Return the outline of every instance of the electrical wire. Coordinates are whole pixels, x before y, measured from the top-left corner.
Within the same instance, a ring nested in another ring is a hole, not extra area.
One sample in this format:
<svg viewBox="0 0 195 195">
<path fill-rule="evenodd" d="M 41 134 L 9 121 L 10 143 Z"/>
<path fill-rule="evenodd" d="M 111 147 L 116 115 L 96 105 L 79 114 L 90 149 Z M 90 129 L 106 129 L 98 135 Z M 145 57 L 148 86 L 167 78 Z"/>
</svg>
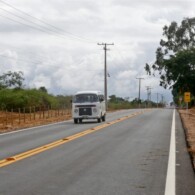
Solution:
<svg viewBox="0 0 195 195">
<path fill-rule="evenodd" d="M 52 32 L 53 33 L 58 34 L 56 32 L 48 28 L 42 26 L 32 21 L 26 19 L 11 12 L 5 9 L 1 8 L 0 9 L 14 16 L 23 20 L 31 23 L 39 27 L 40 27 L 41 30 L 44 30 L 44 32 L 48 33 L 47 32 L 46 30 L 45 32 L 45 29 Z M 21 23 L 22 24 L 26 25 L 27 24 Z M 30 26 L 32 27 L 34 28 L 34 26 Z M 29 26 L 31 25 L 27 25 Z"/>
<path fill-rule="evenodd" d="M 13 22 L 26 26 L 30 27 L 30 28 L 38 30 L 43 32 L 57 37 L 58 38 L 62 38 L 67 40 L 67 38 L 63 36 L 61 36 L 55 33 L 46 31 L 46 30 L 33 26 L 30 25 L 22 22 L 18 21 L 6 16 L 0 14 L 0 17 L 2 17 Z"/>
<path fill-rule="evenodd" d="M 20 59 L 22 58 L 17 59 L 13 57 L 8 56 L 6 55 L 0 54 L 0 57 L 12 59 L 19 61 L 21 61 L 35 64 L 43 63 L 40 61 L 31 61 L 24 59 Z"/>
<path fill-rule="evenodd" d="M 52 34 L 48 32 L 43 30 L 44 29 L 42 29 L 35 27 L 32 26 L 21 22 L 8 17 L 0 14 L 0 17 L 2 17 L 13 22 L 17 23 L 30 27 L 30 28 L 34 28 L 35 29 L 46 33 L 50 34 Z"/>
<path fill-rule="evenodd" d="M 7 3 L 1 0 L 0 1 L 0 3 L 2 3 L 23 14 L 27 16 L 32 18 L 33 19 L 38 21 L 45 25 L 49 26 L 51 29 L 48 28 L 40 25 L 27 19 L 12 13 L 12 12 L 9 11 L 2 8 L 0 8 L 1 9 L 15 16 L 32 23 L 40 27 L 41 26 L 42 28 L 46 28 L 46 29 L 55 33 L 60 34 L 64 36 L 65 36 L 65 34 L 72 38 L 82 41 L 84 41 L 90 43 L 94 43 L 92 44 L 97 43 L 93 41 L 79 36 L 73 34 L 69 32 L 65 31 L 64 30 L 50 24 L 31 15 Z M 53 30 L 54 28 L 55 30 L 55 31 Z"/>
</svg>

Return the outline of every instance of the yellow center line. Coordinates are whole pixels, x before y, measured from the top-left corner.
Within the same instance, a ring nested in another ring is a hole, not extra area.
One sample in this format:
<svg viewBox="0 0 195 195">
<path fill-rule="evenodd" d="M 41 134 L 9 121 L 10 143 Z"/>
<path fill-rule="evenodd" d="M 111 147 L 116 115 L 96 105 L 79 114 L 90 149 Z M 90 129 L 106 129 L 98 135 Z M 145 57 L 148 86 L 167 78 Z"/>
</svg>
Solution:
<svg viewBox="0 0 195 195">
<path fill-rule="evenodd" d="M 100 130 L 104 128 L 112 125 L 119 122 L 126 120 L 135 116 L 143 113 L 143 111 L 141 112 L 137 112 L 133 114 L 120 118 L 110 122 L 105 123 L 96 127 L 91 128 L 76 134 L 66 137 L 48 144 L 36 148 L 13 156 L 0 160 L 0 167 L 3 167 L 21 160 L 37 154 L 53 148 L 71 141 L 76 139 L 78 138 L 94 132 Z"/>
</svg>

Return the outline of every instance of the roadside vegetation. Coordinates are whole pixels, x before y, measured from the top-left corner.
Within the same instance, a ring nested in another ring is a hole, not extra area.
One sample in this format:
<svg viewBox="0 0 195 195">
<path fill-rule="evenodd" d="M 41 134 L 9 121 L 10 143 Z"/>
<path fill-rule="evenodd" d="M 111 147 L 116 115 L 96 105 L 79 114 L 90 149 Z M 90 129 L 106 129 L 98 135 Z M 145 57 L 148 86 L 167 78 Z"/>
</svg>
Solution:
<svg viewBox="0 0 195 195">
<path fill-rule="evenodd" d="M 136 98 L 131 101 L 130 102 L 129 98 L 125 98 L 125 99 L 120 97 L 114 96 L 116 95 L 113 95 L 109 96 L 108 106 L 108 110 L 110 111 L 114 110 L 125 109 L 142 108 L 149 108 L 164 107 L 164 102 L 159 102 L 157 106 L 157 103 L 150 101 L 145 100 L 145 101 L 143 100 L 139 101 L 138 98 Z"/>
<path fill-rule="evenodd" d="M 161 39 L 160 44 L 156 51 L 156 60 L 152 65 L 146 64 L 145 69 L 149 75 L 158 73 L 160 76 L 160 86 L 167 87 L 171 88 L 174 99 L 174 103 L 180 108 L 186 108 L 191 107 L 190 111 L 185 111 L 181 109 L 179 111 L 182 121 L 186 138 L 187 146 L 190 155 L 192 160 L 192 164 L 195 171 L 195 122 L 195 107 L 195 68 L 195 18 L 185 18 L 179 26 L 176 22 L 172 22 L 169 26 L 164 26 L 163 33 L 164 39 Z M 191 97 L 188 101 L 184 100 L 184 96 L 185 92 L 189 92 Z"/>
<path fill-rule="evenodd" d="M 155 77 L 156 73 L 160 76 L 160 86 L 167 88 L 171 88 L 174 99 L 175 104 L 180 106 L 185 105 L 183 96 L 185 92 L 191 92 L 191 101 L 189 106 L 194 106 L 195 86 L 195 18 L 185 18 L 180 25 L 173 21 L 169 26 L 164 26 L 163 30 L 163 34 L 164 38 L 160 40 L 160 46 L 156 50 L 156 61 L 152 64 L 146 64 L 145 69 L 149 75 L 153 74 Z"/>
<path fill-rule="evenodd" d="M 71 96 L 67 96 L 59 95 L 55 96 L 51 94 L 48 93 L 46 88 L 44 86 L 39 88 L 40 89 L 26 89 L 23 84 L 24 79 L 25 80 L 22 72 L 12 72 L 10 71 L 0 76 L 0 109 L 3 110 L 9 110 L 7 111 L 16 110 L 16 112 L 18 108 L 28 108 L 30 107 L 41 108 L 39 107 L 46 108 L 54 109 L 59 108 L 70 107 L 70 102 Z M 28 109 L 25 110 L 28 111 Z"/>
<path fill-rule="evenodd" d="M 12 72 L 10 71 L 0 76 L 0 109 L 3 110 L 18 112 L 18 109 L 24 109 L 25 107 L 25 112 L 28 112 L 33 109 L 38 110 L 65 108 L 71 108 L 71 96 L 57 95 L 56 96 L 48 93 L 47 89 L 43 86 L 37 89 L 33 88 L 33 89 L 26 89 L 23 83 L 25 79 L 22 72 Z M 121 109 L 141 108 L 160 107 L 164 107 L 163 102 L 157 104 L 151 101 L 140 101 L 136 98 L 130 102 L 129 98 L 122 98 L 115 95 L 110 95 L 108 103 L 108 107 L 109 111 Z"/>
</svg>

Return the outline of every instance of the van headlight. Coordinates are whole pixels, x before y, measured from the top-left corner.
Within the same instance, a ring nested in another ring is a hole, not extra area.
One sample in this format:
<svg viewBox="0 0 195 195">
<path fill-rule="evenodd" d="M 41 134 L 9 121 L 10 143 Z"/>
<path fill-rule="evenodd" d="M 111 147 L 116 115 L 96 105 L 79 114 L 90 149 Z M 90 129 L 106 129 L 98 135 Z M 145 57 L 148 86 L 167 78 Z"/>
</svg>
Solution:
<svg viewBox="0 0 195 195">
<path fill-rule="evenodd" d="M 74 113 L 78 113 L 78 109 L 76 107 L 74 110 Z"/>
<path fill-rule="evenodd" d="M 93 108 L 93 112 L 96 113 L 97 112 L 97 108 Z"/>
</svg>

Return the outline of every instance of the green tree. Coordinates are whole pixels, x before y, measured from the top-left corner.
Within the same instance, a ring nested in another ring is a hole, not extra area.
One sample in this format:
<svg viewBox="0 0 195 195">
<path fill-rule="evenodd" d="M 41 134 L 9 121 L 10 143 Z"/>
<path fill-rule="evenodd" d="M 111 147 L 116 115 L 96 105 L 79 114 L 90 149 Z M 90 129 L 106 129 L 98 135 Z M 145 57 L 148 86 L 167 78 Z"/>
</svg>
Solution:
<svg viewBox="0 0 195 195">
<path fill-rule="evenodd" d="M 179 26 L 176 22 L 172 22 L 169 26 L 164 26 L 163 31 L 163 35 L 165 38 L 160 40 L 160 45 L 156 51 L 156 60 L 153 65 L 146 64 L 145 69 L 148 74 L 152 74 L 152 69 L 154 76 L 156 71 L 160 74 L 160 86 L 167 88 L 169 85 L 173 90 L 173 94 L 175 97 L 178 93 L 186 91 L 190 91 L 195 96 L 195 18 L 185 18 Z"/>
<path fill-rule="evenodd" d="M 59 103 L 60 106 L 71 107 L 71 104 L 72 96 L 57 95 L 56 98 Z"/>
<path fill-rule="evenodd" d="M 46 88 L 47 87 L 42 86 L 38 89 L 41 91 L 47 93 L 48 92 Z"/>
<path fill-rule="evenodd" d="M 125 102 L 127 100 L 122 99 L 124 98 L 118 97 L 116 95 L 112 95 L 108 97 L 110 98 L 109 101 L 110 102 L 117 103 L 121 102 Z"/>
<path fill-rule="evenodd" d="M 50 107 L 55 108 L 59 107 L 59 103 L 56 97 L 52 95 L 50 95 L 46 93 L 36 89 L 22 89 L 18 90 L 12 89 L 2 89 L 0 95 L 0 109 L 8 109 L 8 110 L 21 108 L 38 107 Z"/>
<path fill-rule="evenodd" d="M 20 72 L 14 72 L 8 71 L 8 72 L 3 74 L 3 75 L 0 76 L 0 89 L 9 88 L 21 89 L 23 86 L 24 77 L 23 76 L 23 72 L 19 71 Z"/>
</svg>

